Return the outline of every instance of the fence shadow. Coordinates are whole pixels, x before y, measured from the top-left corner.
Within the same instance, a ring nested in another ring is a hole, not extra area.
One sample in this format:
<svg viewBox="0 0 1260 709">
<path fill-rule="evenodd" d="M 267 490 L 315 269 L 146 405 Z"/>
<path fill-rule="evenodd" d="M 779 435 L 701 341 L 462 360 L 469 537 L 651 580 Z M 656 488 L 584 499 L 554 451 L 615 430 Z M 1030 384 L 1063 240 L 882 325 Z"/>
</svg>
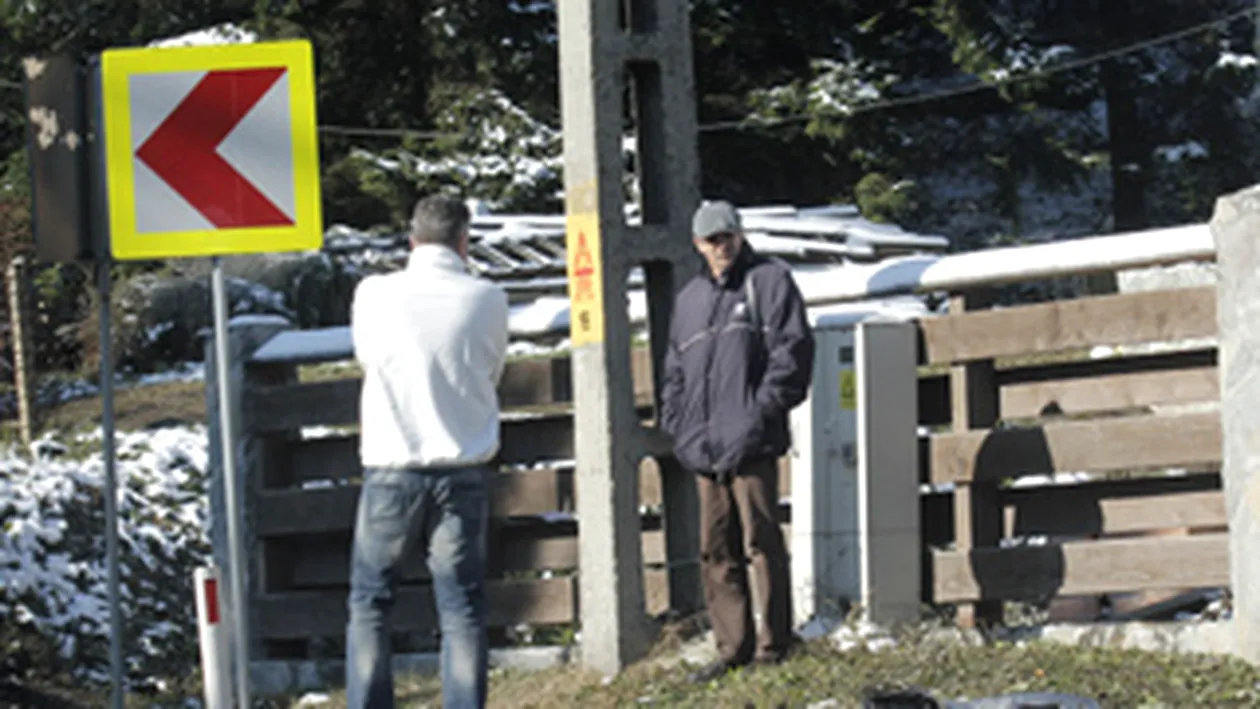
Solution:
<svg viewBox="0 0 1260 709">
<path fill-rule="evenodd" d="M 970 561 L 981 599 L 1035 602 L 1046 602 L 1060 595 L 1069 579 L 1062 544 L 1065 540 L 1100 534 L 1103 529 L 1102 511 L 1097 499 L 1078 497 L 1083 503 L 1069 507 L 1054 504 L 1051 498 L 1027 496 L 1020 500 L 1013 499 L 1011 492 L 1022 488 L 998 489 L 1006 484 L 1030 476 L 1050 476 L 1059 471 L 1049 442 L 1040 426 L 1014 429 L 996 429 L 986 436 L 976 456 L 973 477 L 977 486 L 990 486 L 992 494 L 981 498 L 997 508 L 983 511 L 990 539 L 999 539 L 998 546 L 979 547 L 972 551 Z"/>
</svg>

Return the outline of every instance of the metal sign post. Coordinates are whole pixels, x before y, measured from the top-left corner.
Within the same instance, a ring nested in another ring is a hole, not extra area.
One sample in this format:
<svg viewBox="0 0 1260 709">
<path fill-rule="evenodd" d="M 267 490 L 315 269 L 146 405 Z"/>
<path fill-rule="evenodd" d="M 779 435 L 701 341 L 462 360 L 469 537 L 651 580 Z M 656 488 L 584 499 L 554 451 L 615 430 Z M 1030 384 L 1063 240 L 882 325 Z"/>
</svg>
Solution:
<svg viewBox="0 0 1260 709">
<path fill-rule="evenodd" d="M 229 566 L 231 607 L 232 639 L 235 653 L 234 674 L 236 690 L 242 708 L 249 707 L 250 690 L 248 665 L 249 649 L 249 629 L 243 561 L 246 557 L 240 527 L 241 497 L 236 469 L 235 430 L 235 405 L 231 383 L 228 326 L 228 300 L 221 260 L 218 256 L 213 258 L 212 287 L 214 340 L 219 404 L 218 408 L 221 456 L 226 506 L 229 512 L 227 516 L 227 533 L 231 562 Z"/>
<path fill-rule="evenodd" d="M 99 323 L 100 391 L 102 407 L 102 454 L 104 469 L 104 491 L 106 527 L 107 584 L 110 625 L 109 652 L 112 682 L 110 706 L 114 709 L 123 709 L 124 671 L 122 647 L 123 631 L 120 592 L 118 490 L 116 470 L 114 401 L 113 396 L 114 374 L 111 329 L 111 265 L 109 259 L 102 259 L 96 263 L 99 304 Z"/>
</svg>

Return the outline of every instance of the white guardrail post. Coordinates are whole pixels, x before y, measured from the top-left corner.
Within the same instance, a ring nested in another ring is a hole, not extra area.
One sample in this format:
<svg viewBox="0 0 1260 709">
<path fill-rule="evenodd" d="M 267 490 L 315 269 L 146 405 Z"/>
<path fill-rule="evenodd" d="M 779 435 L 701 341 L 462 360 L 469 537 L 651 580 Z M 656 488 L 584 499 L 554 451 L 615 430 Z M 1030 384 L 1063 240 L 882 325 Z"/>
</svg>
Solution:
<svg viewBox="0 0 1260 709">
<path fill-rule="evenodd" d="M 230 625 L 226 623 L 222 613 L 220 574 L 216 566 L 195 568 L 194 573 L 194 587 L 201 661 L 203 690 L 207 709 L 231 709 L 233 704 L 229 654 L 230 644 Z"/>
</svg>

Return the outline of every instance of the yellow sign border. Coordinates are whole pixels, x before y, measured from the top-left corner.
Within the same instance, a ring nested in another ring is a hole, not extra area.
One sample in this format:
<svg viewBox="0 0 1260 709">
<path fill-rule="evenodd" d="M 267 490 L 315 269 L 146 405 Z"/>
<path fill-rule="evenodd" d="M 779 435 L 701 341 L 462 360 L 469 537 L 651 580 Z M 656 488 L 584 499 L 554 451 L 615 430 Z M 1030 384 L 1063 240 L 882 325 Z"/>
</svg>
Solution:
<svg viewBox="0 0 1260 709">
<path fill-rule="evenodd" d="M 107 50 L 101 53 L 101 97 L 103 108 L 110 243 L 112 257 L 121 260 L 156 259 L 319 249 L 323 236 L 316 112 L 313 49 L 309 40 L 293 40 L 252 44 Z M 244 69 L 259 67 L 284 67 L 288 74 L 296 225 L 284 227 L 252 227 L 139 234 L 136 227 L 134 167 L 131 135 L 130 76 L 145 74 Z"/>
</svg>

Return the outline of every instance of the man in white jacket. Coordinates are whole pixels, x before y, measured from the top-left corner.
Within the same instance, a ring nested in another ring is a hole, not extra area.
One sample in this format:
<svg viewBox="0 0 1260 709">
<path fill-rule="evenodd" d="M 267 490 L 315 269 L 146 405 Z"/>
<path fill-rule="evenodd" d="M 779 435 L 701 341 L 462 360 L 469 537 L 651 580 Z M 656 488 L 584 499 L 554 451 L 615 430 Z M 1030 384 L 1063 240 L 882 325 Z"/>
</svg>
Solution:
<svg viewBox="0 0 1260 709">
<path fill-rule="evenodd" d="M 441 672 L 444 708 L 483 707 L 486 695 L 487 657 L 484 596 L 490 464 L 499 451 L 499 403 L 496 390 L 503 369 L 508 339 L 508 302 L 504 290 L 466 272 L 470 215 L 463 203 L 450 197 L 430 196 L 416 204 L 411 225 L 411 252 L 405 270 L 366 278 L 356 288 L 351 316 L 355 355 L 362 368 L 360 455 L 364 473 L 352 548 L 347 645 L 347 701 L 350 708 L 392 709 L 394 702 L 389 614 L 393 604 L 401 562 L 418 542 L 423 545 L 432 580 L 441 634 Z"/>
</svg>

